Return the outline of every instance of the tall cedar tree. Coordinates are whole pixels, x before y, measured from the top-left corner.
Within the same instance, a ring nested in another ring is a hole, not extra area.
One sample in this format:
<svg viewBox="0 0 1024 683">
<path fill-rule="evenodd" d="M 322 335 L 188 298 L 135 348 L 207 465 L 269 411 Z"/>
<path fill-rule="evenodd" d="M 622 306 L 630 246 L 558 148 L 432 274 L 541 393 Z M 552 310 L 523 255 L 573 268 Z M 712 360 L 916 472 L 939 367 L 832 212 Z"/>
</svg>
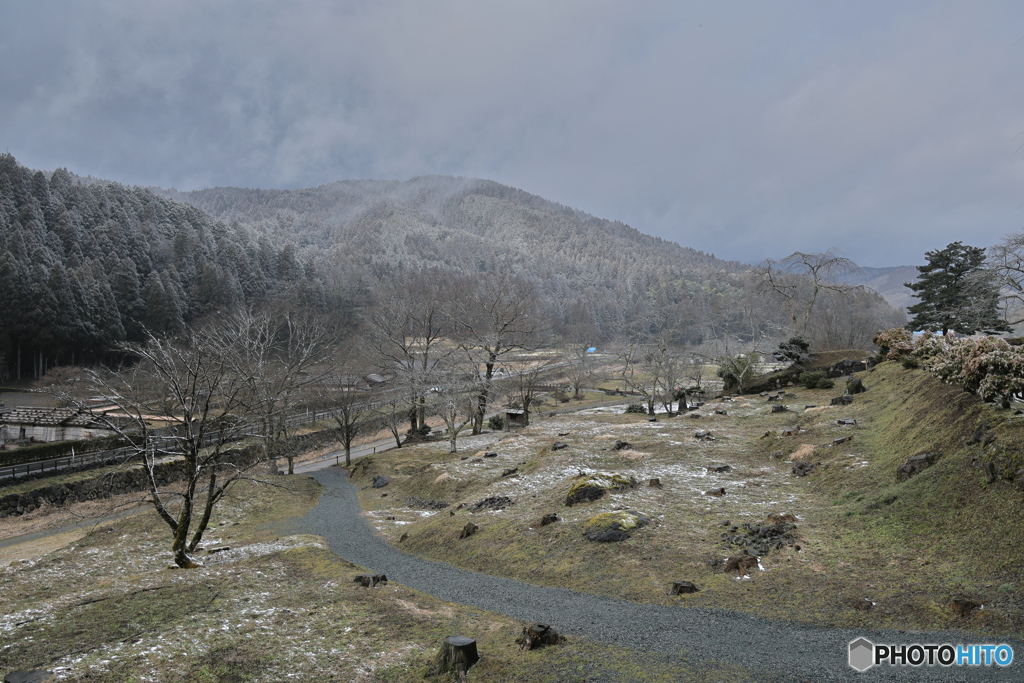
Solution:
<svg viewBox="0 0 1024 683">
<path fill-rule="evenodd" d="M 907 309 L 914 317 L 907 325 L 908 329 L 939 331 L 945 336 L 950 330 L 967 335 L 980 331 L 990 334 L 1010 329 L 998 313 L 999 287 L 993 273 L 985 268 L 985 249 L 964 245 L 958 241 L 950 244 L 944 249 L 926 252 L 927 265 L 917 266 L 920 275 L 915 283 L 904 283 L 920 301 Z"/>
</svg>

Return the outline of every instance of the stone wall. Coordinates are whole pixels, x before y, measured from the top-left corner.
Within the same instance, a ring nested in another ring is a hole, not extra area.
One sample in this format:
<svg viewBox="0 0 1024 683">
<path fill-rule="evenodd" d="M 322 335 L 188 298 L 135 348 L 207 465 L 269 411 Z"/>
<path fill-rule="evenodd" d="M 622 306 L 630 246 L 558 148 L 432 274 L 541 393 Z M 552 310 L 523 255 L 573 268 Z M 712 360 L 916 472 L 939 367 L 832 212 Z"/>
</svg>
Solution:
<svg viewBox="0 0 1024 683">
<path fill-rule="evenodd" d="M 105 472 L 89 478 L 62 484 L 43 485 L 21 494 L 0 495 L 0 517 L 23 514 L 39 507 L 45 502 L 58 506 L 76 502 L 107 498 L 125 493 L 142 492 L 149 489 L 149 480 L 145 467 L 137 463 L 113 472 Z M 156 464 L 154 471 L 159 486 L 163 486 L 185 478 L 183 459 L 175 459 Z M 231 461 L 242 467 L 249 467 L 264 458 L 262 446 L 251 446 L 229 452 Z"/>
</svg>

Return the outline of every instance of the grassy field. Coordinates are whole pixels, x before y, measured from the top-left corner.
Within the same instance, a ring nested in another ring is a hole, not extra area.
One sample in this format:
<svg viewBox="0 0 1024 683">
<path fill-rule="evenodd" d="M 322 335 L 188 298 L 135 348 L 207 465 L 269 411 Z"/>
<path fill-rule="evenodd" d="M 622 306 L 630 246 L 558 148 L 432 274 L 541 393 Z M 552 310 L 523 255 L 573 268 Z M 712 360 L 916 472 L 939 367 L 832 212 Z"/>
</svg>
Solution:
<svg viewBox="0 0 1024 683">
<path fill-rule="evenodd" d="M 236 488 L 220 508 L 203 546 L 208 549 L 230 547 L 226 551 L 198 554 L 206 566 L 193 570 L 170 569 L 169 533 L 150 510 L 85 533 L 76 532 L 4 549 L 5 563 L 0 569 L 0 675 L 17 669 L 48 668 L 61 681 L 316 681 L 401 682 L 422 681 L 443 638 L 453 634 L 476 637 L 483 660 L 472 669 L 470 680 L 563 682 L 608 681 L 746 680 L 745 671 L 731 666 L 693 667 L 669 661 L 652 668 L 647 654 L 576 640 L 540 651 L 522 653 L 513 642 L 523 625 L 502 616 L 446 603 L 395 584 L 368 590 L 351 582 L 360 569 L 330 554 L 319 537 L 294 534 L 294 520 L 314 505 L 321 491 L 311 477 L 281 477 L 287 488 L 246 483 Z M 8 535 L 18 532 L 15 521 L 7 526 Z"/>
<path fill-rule="evenodd" d="M 1024 540 L 1024 495 L 1005 480 L 987 484 L 979 462 L 996 451 L 1010 464 L 1022 443 L 1022 420 L 916 371 L 889 363 L 861 376 L 870 390 L 849 406 L 805 408 L 809 403 L 824 406 L 843 390 L 792 389 L 782 400 L 791 410 L 773 415 L 764 397 L 751 396 L 707 404 L 696 413 L 649 423 L 643 415 L 623 415 L 621 409 L 598 409 L 540 420 L 524 430 L 460 439 L 461 452 L 447 455 L 442 444 L 425 444 L 363 459 L 354 471 L 356 483 L 366 487 L 380 473 L 392 478 L 388 487 L 360 492 L 367 514 L 380 533 L 408 551 L 483 572 L 645 602 L 740 609 L 775 618 L 829 626 L 960 629 L 1019 635 L 1024 624 L 1017 554 Z M 763 525 L 771 513 L 796 515 L 796 543 L 761 556 L 761 568 L 739 576 L 721 571 L 722 561 L 742 548 L 722 540 L 722 533 L 744 524 Z M 582 527 L 594 514 L 633 508 L 653 520 L 622 543 L 597 544 L 583 539 Z M 639 486 L 569 508 L 565 496 L 579 473 L 614 472 L 634 477 Z M 936 452 L 936 464 L 905 482 L 896 482 L 896 467 L 920 452 Z M 968 598 L 985 606 L 964 618 L 953 613 L 952 599 Z M 694 581 L 702 591 L 677 598 L 667 594 L 672 581 Z M 494 497 L 508 497 L 513 503 L 503 510 L 474 509 L 476 503 Z M 982 420 L 987 421 L 994 443 L 967 443 Z M 797 462 L 818 463 L 807 477 L 796 477 L 791 470 Z M 474 536 L 459 540 L 460 531 L 470 519 L 481 528 Z M 561 521 L 541 527 L 540 518 L 555 512 Z M 434 510 L 425 501 L 450 502 L 449 508 Z M 697 429 L 711 431 L 712 440 L 696 439 Z M 730 465 L 729 472 L 712 472 L 707 467 Z M 651 478 L 659 478 L 662 489 L 646 487 Z M 564 450 L 551 450 L 555 440 L 569 444 Z M 630 448 L 614 450 L 616 440 L 629 442 Z M 856 419 L 857 425 L 837 425 L 838 419 Z M 724 487 L 725 496 L 706 494 Z M 793 437 L 780 434 L 796 427 Z"/>
</svg>

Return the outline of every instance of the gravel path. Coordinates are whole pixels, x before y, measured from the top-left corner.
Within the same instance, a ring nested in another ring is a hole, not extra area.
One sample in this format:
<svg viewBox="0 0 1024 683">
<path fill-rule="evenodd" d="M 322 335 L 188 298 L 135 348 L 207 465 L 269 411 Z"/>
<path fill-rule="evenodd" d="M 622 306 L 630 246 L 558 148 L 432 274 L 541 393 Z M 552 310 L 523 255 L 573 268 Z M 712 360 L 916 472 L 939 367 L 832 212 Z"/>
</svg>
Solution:
<svg viewBox="0 0 1024 683">
<path fill-rule="evenodd" d="M 311 473 L 325 488 L 318 505 L 299 522 L 305 531 L 325 537 L 332 551 L 346 560 L 388 576 L 393 581 L 448 601 L 500 613 L 525 622 L 549 623 L 567 634 L 685 660 L 694 666 L 713 661 L 728 662 L 752 669 L 756 681 L 931 681 L 1024 680 L 1024 644 L 1012 642 L 1016 660 L 1010 667 L 899 667 L 877 666 L 859 674 L 847 665 L 848 642 L 862 636 L 877 644 L 944 643 L 961 644 L 1007 642 L 961 632 L 858 631 L 846 629 L 825 629 L 772 621 L 735 611 L 645 605 L 561 589 L 537 586 L 517 581 L 468 571 L 401 552 L 376 535 L 362 516 L 355 487 L 348 482 L 344 471 L 334 467 Z"/>
</svg>

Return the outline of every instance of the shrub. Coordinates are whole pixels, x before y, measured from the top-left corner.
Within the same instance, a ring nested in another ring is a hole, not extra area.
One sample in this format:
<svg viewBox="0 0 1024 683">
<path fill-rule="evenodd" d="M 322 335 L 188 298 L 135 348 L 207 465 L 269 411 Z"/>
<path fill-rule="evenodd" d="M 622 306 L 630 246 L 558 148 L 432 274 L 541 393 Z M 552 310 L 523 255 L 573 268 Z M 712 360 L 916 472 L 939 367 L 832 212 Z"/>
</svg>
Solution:
<svg viewBox="0 0 1024 683">
<path fill-rule="evenodd" d="M 904 328 L 892 328 L 894 329 L 883 330 L 876 333 L 872 340 L 873 343 L 880 347 L 880 355 L 882 355 L 888 360 L 896 360 L 913 351 L 915 346 L 914 338 L 911 332 Z"/>
<path fill-rule="evenodd" d="M 642 404 L 638 403 L 632 403 L 627 406 L 625 413 L 628 414 L 646 414 L 647 412 L 646 408 Z"/>
<path fill-rule="evenodd" d="M 809 372 L 802 372 L 796 380 L 799 384 L 808 389 L 829 389 L 834 387 L 834 381 L 826 375 L 825 371 L 817 371 Z"/>
<path fill-rule="evenodd" d="M 778 349 L 778 355 L 794 363 L 804 363 L 809 357 L 809 343 L 800 337 L 791 337 L 788 341 L 780 343 Z"/>
<path fill-rule="evenodd" d="M 906 369 L 916 369 L 920 367 L 920 362 L 914 355 L 909 355 L 902 358 L 901 362 L 902 366 Z"/>
<path fill-rule="evenodd" d="M 505 420 L 504 416 L 499 414 L 491 416 L 488 420 L 488 424 L 489 428 L 496 431 L 500 431 L 504 429 L 505 425 Z"/>
</svg>

